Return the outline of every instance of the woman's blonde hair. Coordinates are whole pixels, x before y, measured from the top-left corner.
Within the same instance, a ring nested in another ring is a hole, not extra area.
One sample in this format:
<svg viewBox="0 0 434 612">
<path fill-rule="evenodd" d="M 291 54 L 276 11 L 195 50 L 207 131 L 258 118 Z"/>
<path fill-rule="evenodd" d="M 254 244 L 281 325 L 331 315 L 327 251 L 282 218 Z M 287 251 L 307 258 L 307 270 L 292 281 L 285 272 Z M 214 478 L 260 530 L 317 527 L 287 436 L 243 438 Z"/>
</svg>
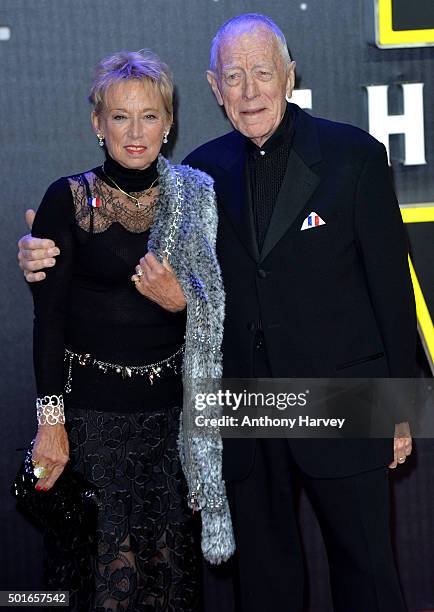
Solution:
<svg viewBox="0 0 434 612">
<path fill-rule="evenodd" d="M 113 85 L 126 80 L 137 80 L 142 81 L 144 85 L 152 87 L 154 91 L 161 94 L 168 121 L 171 125 L 173 121 L 173 93 L 174 87 L 172 77 L 168 66 L 154 53 L 146 49 L 135 52 L 121 51 L 103 59 L 97 66 L 89 95 L 89 100 L 94 107 L 95 112 L 99 115 L 105 106 L 107 91 Z"/>
</svg>

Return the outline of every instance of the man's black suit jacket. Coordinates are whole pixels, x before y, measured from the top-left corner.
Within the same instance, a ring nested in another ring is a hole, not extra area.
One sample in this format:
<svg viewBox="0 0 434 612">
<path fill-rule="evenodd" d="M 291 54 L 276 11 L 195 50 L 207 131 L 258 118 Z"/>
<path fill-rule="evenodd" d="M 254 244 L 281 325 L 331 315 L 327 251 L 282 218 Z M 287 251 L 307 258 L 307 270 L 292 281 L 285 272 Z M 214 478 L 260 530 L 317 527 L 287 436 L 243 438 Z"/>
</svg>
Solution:
<svg viewBox="0 0 434 612">
<path fill-rule="evenodd" d="M 232 378 L 252 377 L 255 331 L 261 320 L 272 377 L 412 377 L 414 373 L 416 334 L 415 307 L 407 260 L 407 241 L 391 180 L 384 146 L 359 128 L 315 118 L 293 105 L 295 130 L 286 172 L 261 253 L 257 247 L 248 192 L 245 137 L 235 131 L 205 144 L 189 155 L 184 162 L 209 174 L 214 179 L 219 211 L 217 250 L 227 296 L 223 348 L 224 376 Z M 392 440 L 293 440 L 289 441 L 294 457 L 302 470 L 314 477 L 333 477 L 344 476 L 386 465 L 393 459 Z M 248 475 L 253 463 L 255 444 L 254 440 L 225 440 L 223 467 L 225 480 L 240 479 Z M 317 213 L 326 224 L 301 232 L 303 221 L 312 212 Z"/>
</svg>

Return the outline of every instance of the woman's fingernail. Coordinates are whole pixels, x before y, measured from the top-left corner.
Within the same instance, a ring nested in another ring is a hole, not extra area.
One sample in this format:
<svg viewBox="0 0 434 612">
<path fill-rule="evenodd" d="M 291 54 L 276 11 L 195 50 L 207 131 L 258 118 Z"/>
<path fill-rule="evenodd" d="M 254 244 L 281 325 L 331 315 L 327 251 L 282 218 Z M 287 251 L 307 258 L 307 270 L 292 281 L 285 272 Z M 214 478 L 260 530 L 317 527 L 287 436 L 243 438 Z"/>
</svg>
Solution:
<svg viewBox="0 0 434 612">
<path fill-rule="evenodd" d="M 49 490 L 48 489 L 47 487 L 43 487 L 43 491 L 45 492 Z"/>
<path fill-rule="evenodd" d="M 40 485 L 36 485 L 36 487 L 35 487 L 37 491 L 40 491 L 41 489 Z"/>
</svg>

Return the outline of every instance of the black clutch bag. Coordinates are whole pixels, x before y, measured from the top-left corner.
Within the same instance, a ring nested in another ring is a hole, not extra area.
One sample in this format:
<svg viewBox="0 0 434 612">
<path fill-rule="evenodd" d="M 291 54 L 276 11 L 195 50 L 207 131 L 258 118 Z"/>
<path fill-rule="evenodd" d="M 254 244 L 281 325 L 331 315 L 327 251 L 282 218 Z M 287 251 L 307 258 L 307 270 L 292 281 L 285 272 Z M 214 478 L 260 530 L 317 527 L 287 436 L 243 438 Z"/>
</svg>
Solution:
<svg viewBox="0 0 434 612">
<path fill-rule="evenodd" d="M 55 543 L 60 549 L 69 550 L 85 547 L 90 551 L 94 548 L 96 540 L 96 530 L 98 507 L 98 495 L 97 488 L 86 480 L 82 474 L 75 471 L 68 464 L 52 488 L 48 491 L 36 491 L 35 486 L 38 479 L 33 472 L 34 467 L 32 463 L 32 444 L 26 452 L 24 460 L 11 486 L 11 493 L 15 497 L 18 510 L 43 533 L 47 539 Z"/>
</svg>

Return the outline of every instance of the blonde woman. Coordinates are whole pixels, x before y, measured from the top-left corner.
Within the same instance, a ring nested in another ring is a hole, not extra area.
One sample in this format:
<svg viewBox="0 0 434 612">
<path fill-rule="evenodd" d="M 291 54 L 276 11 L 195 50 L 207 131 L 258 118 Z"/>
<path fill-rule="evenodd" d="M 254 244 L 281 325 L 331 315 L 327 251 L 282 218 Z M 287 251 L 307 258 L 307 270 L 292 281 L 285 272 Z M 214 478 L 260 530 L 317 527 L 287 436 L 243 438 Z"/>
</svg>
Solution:
<svg viewBox="0 0 434 612">
<path fill-rule="evenodd" d="M 98 141 L 105 151 L 105 162 L 89 171 L 57 180 L 49 187 L 38 210 L 33 227 L 33 236 L 53 239 L 60 252 L 55 266 L 47 270 L 44 282 L 31 284 L 35 308 L 34 341 L 38 427 L 32 458 L 43 471 L 36 487 L 45 491 L 53 487 L 67 462 L 97 487 L 99 499 L 97 533 L 98 550 L 91 560 L 57 550 L 55 541 L 48 544 L 46 569 L 47 583 L 51 588 L 69 590 L 76 610 L 197 610 L 199 605 L 198 569 L 191 510 L 187 506 L 187 489 L 176 447 L 182 394 L 181 363 L 187 372 L 192 359 L 194 320 L 186 331 L 186 302 L 197 303 L 192 311 L 205 313 L 201 320 L 217 330 L 209 355 L 202 354 L 200 362 L 212 364 L 220 350 L 224 296 L 214 252 L 216 225 L 215 197 L 210 177 L 186 166 L 171 166 L 159 153 L 173 122 L 173 84 L 167 68 L 152 52 L 120 52 L 99 63 L 90 94 L 92 123 Z"/>
</svg>

